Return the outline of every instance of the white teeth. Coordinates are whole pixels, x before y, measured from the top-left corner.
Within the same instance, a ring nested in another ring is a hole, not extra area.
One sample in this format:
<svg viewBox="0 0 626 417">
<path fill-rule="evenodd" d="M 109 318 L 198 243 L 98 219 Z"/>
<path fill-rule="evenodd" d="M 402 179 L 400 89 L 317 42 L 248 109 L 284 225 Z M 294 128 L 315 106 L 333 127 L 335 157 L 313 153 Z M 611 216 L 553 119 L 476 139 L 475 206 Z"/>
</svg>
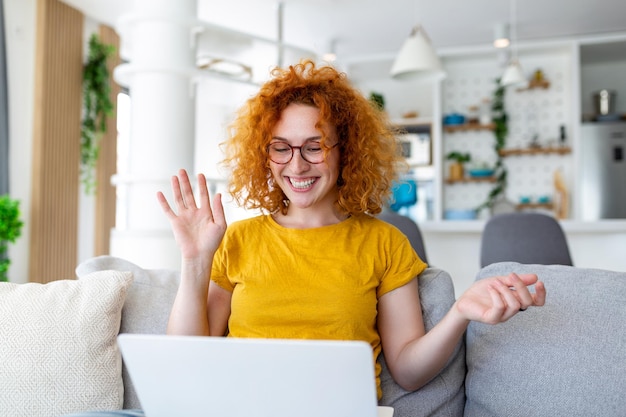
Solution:
<svg viewBox="0 0 626 417">
<path fill-rule="evenodd" d="M 294 188 L 302 189 L 310 187 L 315 181 L 314 179 L 310 179 L 298 181 L 291 178 L 289 178 L 290 182 Z"/>
</svg>

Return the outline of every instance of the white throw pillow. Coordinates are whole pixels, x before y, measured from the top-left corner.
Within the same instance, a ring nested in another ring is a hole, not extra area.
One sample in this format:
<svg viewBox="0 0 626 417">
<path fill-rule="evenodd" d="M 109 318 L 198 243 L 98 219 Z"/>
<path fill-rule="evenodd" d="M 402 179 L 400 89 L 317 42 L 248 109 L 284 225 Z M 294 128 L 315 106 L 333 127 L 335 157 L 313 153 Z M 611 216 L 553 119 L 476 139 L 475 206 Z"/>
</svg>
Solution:
<svg viewBox="0 0 626 417">
<path fill-rule="evenodd" d="M 89 410 L 111 410 L 121 408 L 123 399 L 122 363 L 116 340 L 120 325 L 122 308 L 128 288 L 132 281 L 132 272 L 100 271 L 76 280 L 64 280 L 43 284 L 30 283 L 26 284 L 0 283 L 0 414 L 15 417 L 48 417 Z"/>
</svg>

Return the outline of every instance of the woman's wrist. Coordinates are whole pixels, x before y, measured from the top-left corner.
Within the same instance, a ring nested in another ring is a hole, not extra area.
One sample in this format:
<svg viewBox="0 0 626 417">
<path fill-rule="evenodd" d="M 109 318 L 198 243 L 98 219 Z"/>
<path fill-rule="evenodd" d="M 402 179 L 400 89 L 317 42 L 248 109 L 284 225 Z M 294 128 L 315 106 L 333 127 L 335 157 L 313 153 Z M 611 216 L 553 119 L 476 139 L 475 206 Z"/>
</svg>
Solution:
<svg viewBox="0 0 626 417">
<path fill-rule="evenodd" d="M 449 310 L 448 315 L 453 323 L 457 326 L 465 328 L 468 326 L 471 320 L 463 313 L 459 307 L 459 300 L 456 300 L 453 305 L 451 309 Z"/>
<path fill-rule="evenodd" d="M 212 264 L 211 258 L 200 257 L 198 258 L 182 258 L 181 263 L 181 279 L 192 279 L 196 281 L 204 281 L 208 282 L 209 277 Z"/>
</svg>

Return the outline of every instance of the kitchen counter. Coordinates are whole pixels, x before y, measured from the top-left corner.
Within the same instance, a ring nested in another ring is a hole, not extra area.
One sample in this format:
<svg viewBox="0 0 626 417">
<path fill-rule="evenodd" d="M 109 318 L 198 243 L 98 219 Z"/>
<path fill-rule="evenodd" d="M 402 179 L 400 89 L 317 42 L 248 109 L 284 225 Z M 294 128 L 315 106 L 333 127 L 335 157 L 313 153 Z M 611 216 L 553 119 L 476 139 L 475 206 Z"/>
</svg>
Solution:
<svg viewBox="0 0 626 417">
<path fill-rule="evenodd" d="M 482 231 L 485 225 L 486 220 L 476 220 L 462 221 L 444 220 L 418 223 L 423 237 L 429 264 L 447 271 L 452 277 L 457 297 L 471 285 L 479 269 Z M 626 246 L 626 219 L 613 220 L 588 221 L 566 220 L 560 222 L 566 236 L 574 265 L 578 267 L 592 268 L 619 271 L 626 271 L 626 258 L 623 253 Z"/>
<path fill-rule="evenodd" d="M 563 220 L 559 222 L 566 233 L 626 233 L 626 219 L 606 219 L 595 221 Z M 447 220 L 441 221 L 430 221 L 418 223 L 420 228 L 423 232 L 441 233 L 481 233 L 486 223 L 486 220 L 469 220 L 465 221 Z"/>
</svg>

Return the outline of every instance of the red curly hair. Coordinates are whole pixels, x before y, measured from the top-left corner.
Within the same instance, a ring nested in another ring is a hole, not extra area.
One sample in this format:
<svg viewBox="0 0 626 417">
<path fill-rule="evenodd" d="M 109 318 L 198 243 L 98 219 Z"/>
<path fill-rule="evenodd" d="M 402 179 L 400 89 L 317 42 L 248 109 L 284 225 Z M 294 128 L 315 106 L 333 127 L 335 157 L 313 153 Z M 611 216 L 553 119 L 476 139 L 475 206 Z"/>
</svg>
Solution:
<svg viewBox="0 0 626 417">
<path fill-rule="evenodd" d="M 230 169 L 231 176 L 228 190 L 240 205 L 249 209 L 261 209 L 273 213 L 279 210 L 286 213 L 289 202 L 280 188 L 273 185 L 267 152 L 273 129 L 279 120 L 284 109 L 292 103 L 310 105 L 320 109 L 320 119 L 315 127 L 322 132 L 321 145 L 326 140 L 325 125 L 334 125 L 341 153 L 337 207 L 341 212 L 352 215 L 364 213 L 375 214 L 379 213 L 391 194 L 392 183 L 399 175 L 398 168 L 403 165 L 397 138 L 397 131 L 390 127 L 387 116 L 350 84 L 345 74 L 329 66 L 316 67 L 315 63 L 308 59 L 286 69 L 275 68 L 271 73 L 273 78 L 262 86 L 258 94 L 250 99 L 239 111 L 230 129 L 229 139 L 223 143 L 226 154 L 224 165 Z"/>
</svg>

